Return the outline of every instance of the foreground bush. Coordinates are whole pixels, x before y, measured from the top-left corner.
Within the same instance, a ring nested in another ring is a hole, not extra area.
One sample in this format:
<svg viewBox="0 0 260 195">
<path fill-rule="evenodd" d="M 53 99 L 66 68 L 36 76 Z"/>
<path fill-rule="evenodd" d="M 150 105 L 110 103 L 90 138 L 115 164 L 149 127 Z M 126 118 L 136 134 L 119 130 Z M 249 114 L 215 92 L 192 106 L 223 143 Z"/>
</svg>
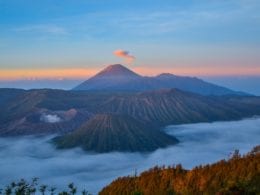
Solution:
<svg viewBox="0 0 260 195">
<path fill-rule="evenodd" d="M 47 195 L 56 195 L 54 194 L 61 195 L 73 195 L 78 194 L 87 195 L 91 195 L 88 191 L 84 190 L 82 192 L 78 192 L 76 187 L 75 187 L 73 183 L 68 184 L 68 189 L 64 191 L 57 191 L 55 187 L 50 187 L 46 185 L 39 184 L 38 182 L 38 178 L 33 178 L 31 182 L 29 182 L 23 179 L 17 182 L 13 182 L 9 185 L 7 185 L 4 189 L 0 189 L 0 195 L 32 195 L 36 194 Z"/>
</svg>

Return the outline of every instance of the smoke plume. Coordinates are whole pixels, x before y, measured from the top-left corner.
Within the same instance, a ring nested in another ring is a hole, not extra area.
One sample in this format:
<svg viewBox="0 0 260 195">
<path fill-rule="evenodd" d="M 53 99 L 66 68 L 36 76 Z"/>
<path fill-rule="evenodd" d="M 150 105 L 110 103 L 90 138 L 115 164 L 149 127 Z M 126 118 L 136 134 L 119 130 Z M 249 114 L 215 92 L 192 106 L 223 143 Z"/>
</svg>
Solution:
<svg viewBox="0 0 260 195">
<path fill-rule="evenodd" d="M 126 63 L 130 64 L 134 61 L 135 57 L 134 56 L 129 54 L 129 52 L 124 50 L 119 49 L 117 50 L 116 50 L 112 53 L 116 56 L 119 57 L 124 58 Z"/>
</svg>

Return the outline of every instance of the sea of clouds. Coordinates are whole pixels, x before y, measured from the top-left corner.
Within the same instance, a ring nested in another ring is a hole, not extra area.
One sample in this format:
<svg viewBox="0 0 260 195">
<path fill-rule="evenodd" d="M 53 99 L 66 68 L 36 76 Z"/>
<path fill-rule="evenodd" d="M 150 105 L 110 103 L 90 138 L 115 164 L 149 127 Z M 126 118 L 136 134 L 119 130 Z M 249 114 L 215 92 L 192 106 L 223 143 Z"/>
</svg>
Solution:
<svg viewBox="0 0 260 195">
<path fill-rule="evenodd" d="M 133 175 L 135 171 L 140 172 L 156 165 L 170 165 L 180 163 L 188 169 L 200 164 L 211 163 L 224 158 L 228 158 L 235 149 L 239 149 L 241 153 L 246 153 L 253 147 L 260 144 L 260 118 L 252 118 L 239 121 L 205 123 L 171 126 L 165 128 L 166 132 L 177 137 L 181 142 L 177 145 L 146 154 L 134 153 L 118 153 L 118 152 L 102 154 L 95 154 L 87 153 L 78 148 L 69 150 L 56 150 L 53 145 L 49 142 L 52 137 L 33 136 L 16 138 L 0 138 L 0 185 L 5 185 L 10 182 L 22 178 L 29 179 L 33 177 L 40 177 L 40 183 L 51 184 L 61 189 L 68 183 L 73 182 L 81 189 L 86 189 L 95 194 L 117 177 L 127 175 Z"/>
</svg>

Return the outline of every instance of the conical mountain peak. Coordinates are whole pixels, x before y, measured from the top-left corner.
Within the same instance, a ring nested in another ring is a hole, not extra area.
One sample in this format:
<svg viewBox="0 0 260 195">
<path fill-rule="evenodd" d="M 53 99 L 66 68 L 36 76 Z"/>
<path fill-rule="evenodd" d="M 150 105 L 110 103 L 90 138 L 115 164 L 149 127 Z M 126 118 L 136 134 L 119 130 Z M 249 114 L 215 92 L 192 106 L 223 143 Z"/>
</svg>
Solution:
<svg viewBox="0 0 260 195">
<path fill-rule="evenodd" d="M 120 64 L 112 64 L 114 65 L 110 65 L 105 68 L 94 76 L 95 77 L 113 76 L 117 77 L 120 76 L 126 76 L 128 77 L 135 76 L 133 77 L 137 77 L 141 76 L 136 73 L 132 71 L 124 66 Z"/>
<path fill-rule="evenodd" d="M 114 64 L 108 66 L 99 72 L 95 75 L 76 87 L 75 90 L 104 90 L 125 91 L 130 91 L 135 90 L 136 86 L 138 85 L 139 81 L 143 79 L 143 77 L 132 71 L 120 64 Z"/>
</svg>

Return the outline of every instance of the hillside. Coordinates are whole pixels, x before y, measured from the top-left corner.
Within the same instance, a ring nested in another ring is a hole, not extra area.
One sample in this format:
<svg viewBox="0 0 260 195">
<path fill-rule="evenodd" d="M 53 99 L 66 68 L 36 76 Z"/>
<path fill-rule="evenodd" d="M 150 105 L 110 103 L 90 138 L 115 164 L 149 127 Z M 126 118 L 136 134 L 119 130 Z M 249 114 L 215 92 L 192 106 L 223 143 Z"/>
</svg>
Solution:
<svg viewBox="0 0 260 195">
<path fill-rule="evenodd" d="M 260 194 L 260 147 L 258 146 L 246 155 L 240 156 L 237 150 L 229 160 L 222 160 L 216 163 L 210 165 L 198 166 L 191 170 L 184 170 L 181 165 L 178 165 L 170 167 L 155 167 L 147 171 L 143 172 L 138 176 L 130 176 L 118 178 L 100 192 L 99 195 L 113 195 L 126 194 L 130 195 L 134 194 L 143 195 L 157 194 L 164 195 L 191 195 L 211 194 L 224 195 L 233 195 Z"/>
<path fill-rule="evenodd" d="M 145 91 L 154 90 L 175 88 L 203 95 L 246 95 L 246 93 L 233 91 L 227 88 L 210 83 L 204 81 L 195 77 L 179 76 L 167 73 L 164 73 L 154 77 L 147 77 L 139 75 L 136 73 L 119 64 L 116 64 L 108 66 L 95 75 L 74 88 L 73 90 L 92 91 Z"/>
<path fill-rule="evenodd" d="M 159 148 L 164 147 L 175 144 L 178 142 L 175 138 L 168 135 L 146 124 L 136 120 L 131 117 L 127 116 L 118 115 L 112 114 L 98 114 L 93 117 L 76 130 L 69 134 L 59 137 L 55 138 L 54 141 L 58 148 L 70 148 L 79 146 L 88 151 L 102 152 L 121 151 L 135 152 L 138 151 L 142 152 L 155 150 Z"/>
</svg>

